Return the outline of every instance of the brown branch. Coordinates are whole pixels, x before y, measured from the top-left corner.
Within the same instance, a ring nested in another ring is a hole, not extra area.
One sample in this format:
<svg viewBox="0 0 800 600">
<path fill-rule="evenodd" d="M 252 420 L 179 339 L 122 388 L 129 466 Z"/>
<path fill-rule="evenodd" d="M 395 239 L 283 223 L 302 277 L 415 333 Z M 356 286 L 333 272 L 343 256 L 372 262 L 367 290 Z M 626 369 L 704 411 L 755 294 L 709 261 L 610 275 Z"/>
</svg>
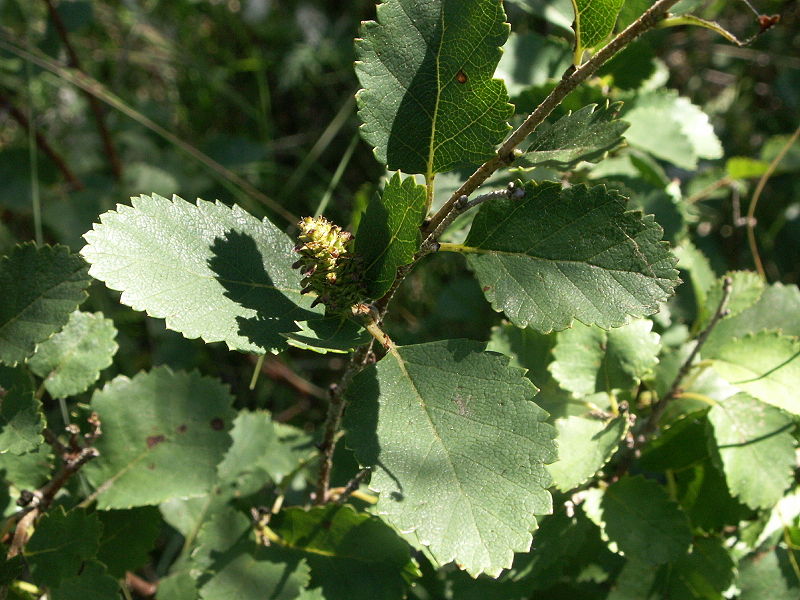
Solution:
<svg viewBox="0 0 800 600">
<path fill-rule="evenodd" d="M 276 357 L 270 357 L 262 364 L 262 372 L 271 379 L 284 382 L 296 391 L 301 394 L 323 400 L 327 398 L 327 394 L 324 389 L 303 378 L 294 371 L 288 366 Z"/>
<path fill-rule="evenodd" d="M 142 578 L 130 571 L 125 572 L 125 585 L 139 596 L 147 598 L 155 596 L 157 589 L 157 583 L 150 582 Z"/>
<path fill-rule="evenodd" d="M 331 387 L 329 405 L 324 428 L 323 439 L 319 446 L 321 457 L 320 469 L 318 475 L 314 504 L 319 505 L 324 504 L 328 499 L 333 456 L 345 405 L 344 394 L 355 376 L 368 362 L 371 351 L 371 344 L 362 345 L 354 352 L 348 365 L 339 383 Z"/>
<path fill-rule="evenodd" d="M 10 116 L 21 126 L 28 132 L 33 132 L 38 147 L 57 167 L 69 184 L 70 189 L 76 191 L 84 189 L 84 185 L 76 175 L 70 169 L 63 158 L 49 143 L 42 133 L 37 130 L 30 122 L 26 115 L 20 110 L 4 95 L 0 94 L 0 108 L 7 110 Z"/>
<path fill-rule="evenodd" d="M 95 120 L 100 137 L 114 176 L 119 181 L 122 177 L 122 164 L 106 124 L 102 106 L 99 100 L 93 94 L 85 93 Z M 69 66 L 79 71 L 83 71 L 77 54 L 70 41 L 68 32 L 62 19 L 51 0 L 44 0 L 49 12 L 54 26 L 63 44 L 67 54 Z"/>
<path fill-rule="evenodd" d="M 500 168 L 511 164 L 515 160 L 514 151 L 578 85 L 586 80 L 611 58 L 643 33 L 654 27 L 669 14 L 669 10 L 679 0 L 659 0 L 641 16 L 577 69 L 573 66 L 566 71 L 559 83 L 544 100 L 511 135 L 498 150 L 495 156 L 478 168 L 452 195 L 431 220 L 426 231 L 426 238 L 433 232 L 437 230 L 439 225 L 447 216 L 461 196 L 468 196 L 496 171 Z"/>
<path fill-rule="evenodd" d="M 46 440 L 61 457 L 62 465 L 58 472 L 44 486 L 33 492 L 22 491 L 18 503 L 24 507 L 19 513 L 10 518 L 17 521 L 14 535 L 7 555 L 9 559 L 19 554 L 23 549 L 29 538 L 30 529 L 38 517 L 49 507 L 56 495 L 73 475 L 79 471 L 87 462 L 99 456 L 99 452 L 96 448 L 89 446 L 81 448 L 76 451 L 60 442 L 55 434 L 50 429 L 45 429 L 44 434 Z"/>
<path fill-rule="evenodd" d="M 681 393 L 681 385 L 691 369 L 694 361 L 716 325 L 723 318 L 729 314 L 727 307 L 732 291 L 732 278 L 728 276 L 723 281 L 721 300 L 715 312 L 707 325 L 698 336 L 694 348 L 681 366 L 668 391 L 656 404 L 641 433 L 647 436 L 654 432 L 669 402 L 676 398 Z"/>
<path fill-rule="evenodd" d="M 668 391 L 654 406 L 648 418 L 639 431 L 634 434 L 632 443 L 618 465 L 614 477 L 615 481 L 627 472 L 642 447 L 657 429 L 660 421 L 669 403 L 682 393 L 682 383 L 692 368 L 694 361 L 713 330 L 720 320 L 730 313 L 727 307 L 732 291 L 733 279 L 728 276 L 723 280 L 722 295 L 718 307 L 708 323 L 698 336 L 694 347 L 679 369 Z"/>
<path fill-rule="evenodd" d="M 341 491 L 336 500 L 336 503 L 341 505 L 345 503 L 349 497 L 351 495 L 360 487 L 361 483 L 371 472 L 371 467 L 365 467 L 360 470 L 347 484 Z"/>
<path fill-rule="evenodd" d="M 463 201 L 498 169 L 513 162 L 515 149 L 563 100 L 575 88 L 618 52 L 644 32 L 652 28 L 666 16 L 669 10 L 679 0 L 658 0 L 654 5 L 584 64 L 578 68 L 571 67 L 564 75 L 561 81 L 547 97 L 510 136 L 493 157 L 476 170 L 459 189 L 455 191 L 445 204 L 431 219 L 424 231 L 422 249 L 431 249 L 435 248 L 433 232 L 441 232 L 440 226 L 454 210 L 464 210 L 470 201 Z M 370 344 L 357 349 L 343 375 L 339 385 L 333 387 L 320 450 L 322 458 L 314 502 L 319 505 L 328 501 L 330 475 L 333 453 L 345 404 L 344 393 L 353 378 L 367 363 L 371 355 Z M 412 263 L 400 268 L 389 291 L 375 303 L 374 308 L 379 321 L 385 313 L 396 290 L 426 252 L 422 251 L 417 255 Z"/>
</svg>

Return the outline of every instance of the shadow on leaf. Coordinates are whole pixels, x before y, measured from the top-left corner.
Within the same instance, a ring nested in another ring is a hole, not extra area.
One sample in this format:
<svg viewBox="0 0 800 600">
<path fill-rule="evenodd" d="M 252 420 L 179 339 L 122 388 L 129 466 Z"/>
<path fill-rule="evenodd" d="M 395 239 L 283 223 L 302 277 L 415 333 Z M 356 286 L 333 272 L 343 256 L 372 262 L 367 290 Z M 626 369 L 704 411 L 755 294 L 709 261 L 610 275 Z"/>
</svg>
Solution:
<svg viewBox="0 0 800 600">
<path fill-rule="evenodd" d="M 211 248 L 213 255 L 209 260 L 209 267 L 225 290 L 225 296 L 243 307 L 254 310 L 257 314 L 249 318 L 237 317 L 240 335 L 246 337 L 254 344 L 266 350 L 286 347 L 286 339 L 281 334 L 294 332 L 300 330 L 295 322 L 321 318 L 319 313 L 307 310 L 311 299 L 300 298 L 299 274 L 297 283 L 274 282 L 267 271 L 268 264 L 251 236 L 237 231 L 228 231 L 225 236 L 216 238 Z"/>
</svg>

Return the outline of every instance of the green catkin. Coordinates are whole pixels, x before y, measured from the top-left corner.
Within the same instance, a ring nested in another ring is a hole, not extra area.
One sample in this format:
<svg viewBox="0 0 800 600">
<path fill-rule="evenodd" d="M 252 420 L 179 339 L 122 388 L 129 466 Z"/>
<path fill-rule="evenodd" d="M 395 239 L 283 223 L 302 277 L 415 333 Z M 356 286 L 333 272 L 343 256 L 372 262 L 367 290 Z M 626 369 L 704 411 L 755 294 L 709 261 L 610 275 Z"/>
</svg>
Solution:
<svg viewBox="0 0 800 600">
<path fill-rule="evenodd" d="M 347 311 L 353 306 L 364 299 L 365 291 L 359 259 L 352 251 L 354 239 L 352 234 L 322 217 L 305 217 L 298 224 L 300 231 L 295 249 L 300 254 L 300 258 L 292 267 L 300 269 L 303 275 L 302 284 L 302 293 L 315 292 L 317 296 L 312 305 L 324 303 L 329 312 L 339 313 Z"/>
</svg>

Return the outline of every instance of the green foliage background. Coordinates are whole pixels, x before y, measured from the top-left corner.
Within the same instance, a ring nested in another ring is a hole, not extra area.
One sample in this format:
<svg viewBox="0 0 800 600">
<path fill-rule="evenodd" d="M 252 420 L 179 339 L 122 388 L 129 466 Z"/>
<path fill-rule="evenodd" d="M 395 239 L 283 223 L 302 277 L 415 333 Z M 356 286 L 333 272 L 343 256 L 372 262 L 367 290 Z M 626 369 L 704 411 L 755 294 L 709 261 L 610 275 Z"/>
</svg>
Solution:
<svg viewBox="0 0 800 600">
<path fill-rule="evenodd" d="M 253 215 L 251 230 L 265 216 L 285 232 L 291 225 L 275 208 L 143 124 L 148 118 L 232 172 L 294 215 L 324 214 L 353 231 L 387 173 L 358 133 L 356 60 L 364 50 L 353 46 L 360 22 L 376 17 L 373 0 L 217 0 L 149 0 L 138 2 L 64 0 L 57 7 L 84 69 L 138 117 L 105 107 L 105 118 L 123 169 L 115 178 L 85 96 L 57 74 L 27 62 L 7 45 L 0 45 L 0 256 L 35 237 L 79 251 L 98 216 L 139 193 L 237 203 Z M 713 274 L 691 266 L 692 247 L 681 248 L 681 287 L 653 322 L 665 345 L 679 347 L 693 323 L 703 323 L 716 306 L 714 275 L 753 268 L 744 217 L 763 163 L 772 159 L 798 124 L 800 104 L 800 15 L 795 1 L 767 0 L 758 4 L 763 13 L 782 13 L 782 23 L 746 48 L 737 48 L 705 28 L 669 28 L 648 33 L 568 97 L 549 122 L 594 103 L 623 101 L 621 117 L 642 118 L 627 131 L 629 147 L 619 150 L 607 128 L 609 160 L 570 173 L 570 184 L 609 184 L 657 219 L 670 243 L 688 239 L 708 257 Z M 69 560 L 99 559 L 88 563 L 82 584 L 66 561 L 55 568 L 44 558 L 33 559 L 30 571 L 49 570 L 42 582 L 80 598 L 83 586 L 102 591 L 129 569 L 162 582 L 164 598 L 177 598 L 188 572 L 180 546 L 197 535 L 202 513 L 215 503 L 255 492 L 259 472 L 284 483 L 287 503 L 303 503 L 302 485 L 291 482 L 293 465 L 315 455 L 313 434 L 325 418 L 327 387 L 339 379 L 346 357 L 303 351 L 307 330 L 298 330 L 288 343 L 267 328 L 256 330 L 287 352 L 266 358 L 260 378 L 249 388 L 257 357 L 186 337 L 118 303 L 119 295 L 95 281 L 80 311 L 113 320 L 117 338 L 98 332 L 105 347 L 119 346 L 111 366 L 85 349 L 88 374 L 63 372 L 39 395 L 50 427 L 62 427 L 61 388 L 74 396 L 66 407 L 76 422 L 118 397 L 91 396 L 92 373 L 102 370 L 97 388 L 121 375 L 112 386 L 133 398 L 166 373 L 191 370 L 173 393 L 179 400 L 164 420 L 178 429 L 189 419 L 225 417 L 225 431 L 205 432 L 202 454 L 183 438 L 170 439 L 149 468 L 129 469 L 125 448 L 104 449 L 133 480 L 131 490 L 144 490 L 161 475 L 162 459 L 200 460 L 202 467 L 173 482 L 178 495 L 211 493 L 134 515 L 117 511 L 80 513 L 80 547 L 66 554 Z M 650 480 L 628 478 L 573 519 L 561 514 L 544 521 L 534 542 L 543 552 L 525 556 L 499 584 L 453 571 L 437 579 L 425 554 L 417 555 L 427 585 L 413 592 L 416 598 L 523 598 L 532 577 L 552 597 L 642 598 L 653 565 L 676 560 L 664 586 L 681 599 L 691 578 L 709 576 L 702 559 L 719 566 L 730 560 L 716 539 L 701 540 L 702 557 L 684 554 L 691 534 L 681 513 L 650 531 L 653 547 L 623 534 L 632 524 L 614 520 L 615 498 L 649 493 L 674 506 Z M 529 330 L 510 333 L 460 256 L 444 252 L 413 273 L 397 296 L 385 327 L 399 345 L 436 342 L 458 334 L 512 356 L 550 400 L 588 393 L 606 410 L 610 388 L 637 386 L 651 366 L 644 348 L 642 364 L 613 364 L 620 385 L 598 384 L 590 365 L 570 363 L 570 344 L 587 343 L 579 327 L 555 340 Z M 759 331 L 776 327 L 767 312 L 800 309 L 789 288 L 800 280 L 800 145 L 795 144 L 762 194 L 755 230 L 768 280 L 781 283 L 743 302 L 708 342 L 708 357 L 721 372 L 747 368 L 750 354 L 730 344 L 725 330 L 761 319 L 751 332 L 780 357 L 797 351 Z M 703 486 L 747 475 L 746 461 L 726 447 L 705 446 L 702 428 L 752 420 L 752 405 L 739 399 L 730 415 L 712 411 L 704 425 L 686 418 L 646 452 L 642 464 L 659 471 L 673 444 L 692 455 L 669 483 L 692 520 L 712 532 L 775 503 L 784 490 L 769 487 L 794 465 L 781 444 L 755 446 L 755 459 L 769 467 L 760 494 L 720 494 L 718 510 L 690 504 Z M 571 1 L 518 0 L 504 4 L 513 33 L 496 74 L 505 78 L 518 121 L 551 90 L 570 60 Z M 348 586 L 330 573 L 390 573 L 362 583 L 365 595 L 386 586 L 401 590 L 415 574 L 405 547 L 376 520 L 348 513 L 327 517 L 380 530 L 385 556 L 348 555 L 333 569 L 312 548 L 291 554 L 298 566 L 285 597 L 347 598 Z M 237 515 L 230 515 L 231 530 L 206 526 L 199 538 L 200 558 L 224 574 L 203 585 L 203 598 L 225 597 L 239 569 L 255 568 L 260 585 L 273 585 L 287 557 L 267 548 L 254 551 L 253 567 L 219 559 L 235 554 Z M 62 61 L 65 52 L 43 2 L 0 0 L 0 41 L 14 40 Z M 230 437 L 247 436 L 245 418 L 230 431 L 234 410 L 249 409 L 273 434 L 263 445 L 292 440 L 289 465 L 259 464 L 257 455 L 241 458 L 253 464 L 248 473 L 218 461 Z M 766 577 L 791 571 L 793 554 L 783 548 L 740 567 L 741 598 L 758 598 Z M 771 394 L 792 396 L 791 386 L 780 381 L 747 387 L 786 442 L 793 426 L 779 407 L 798 414 L 794 402 L 776 403 Z M 573 153 L 553 154 L 543 127 L 526 158 L 533 179 L 560 178 L 559 169 L 575 165 Z M 758 29 L 753 16 L 734 2 L 706 1 L 695 13 L 719 21 L 743 39 Z M 3 449 L 26 451 L 40 442 L 8 433 L 37 421 L 37 414 L 11 414 L 10 401 L 3 408 Z M 130 535 L 141 547 L 133 564 L 114 560 L 106 531 L 135 531 L 137 519 L 158 525 Z M 31 121 L 81 183 L 71 187 L 54 161 L 33 145 L 14 109 Z M 552 474 L 557 490 L 568 491 L 594 474 L 576 472 L 581 461 L 564 454 Z M 35 453 L 19 478 L 7 465 L 4 478 L 38 488 L 53 458 Z M 604 440 L 597 459 L 602 465 L 625 434 L 627 424 L 618 421 L 585 433 Z M 44 379 L 67 363 L 54 337 L 32 370 Z M 45 546 L 70 526 L 59 507 L 48 513 L 36 540 Z M 343 486 L 357 470 L 355 456 L 340 444 L 332 485 Z M 68 492 L 77 497 L 115 475 L 87 467 L 85 480 L 76 478 Z M 285 512 L 274 530 L 295 533 L 322 515 Z M 197 416 L 188 404 L 197 388 L 212 397 L 216 412 Z M 31 396 L 33 387 L 0 370 L 0 383 L 18 398 Z M 439 206 L 464 177 L 442 174 L 432 205 Z M 456 222 L 446 241 L 469 244 L 466 222 Z M 87 282 L 81 271 L 68 282 L 75 306 Z M 609 534 L 632 559 L 624 565 L 600 537 Z M 552 346 L 553 363 L 524 351 L 537 344 Z M 565 431 L 574 415 L 543 404 Z M 124 496 L 98 498 L 103 508 L 126 509 Z M 318 544 L 326 552 L 346 547 L 333 533 Z M 6 516 L 15 510 L 10 487 L 0 493 Z M 562 548 L 555 542 L 569 530 L 578 548 Z M 724 571 L 709 586 L 720 591 L 731 585 Z M 247 350 L 249 342 L 220 335 L 214 338 Z M 798 585 L 787 576 L 782 597 L 791 598 Z M 679 186 L 683 200 L 675 203 L 669 186 Z M 556 565 L 558 552 L 576 560 Z M 664 123 L 664 132 L 646 128 L 647 123 Z M 683 405 L 683 414 L 708 407 Z M 722 144 L 708 141 L 710 126 Z M 619 585 L 608 596 L 610 575 Z M 698 382 L 699 391 L 719 382 Z"/>
</svg>

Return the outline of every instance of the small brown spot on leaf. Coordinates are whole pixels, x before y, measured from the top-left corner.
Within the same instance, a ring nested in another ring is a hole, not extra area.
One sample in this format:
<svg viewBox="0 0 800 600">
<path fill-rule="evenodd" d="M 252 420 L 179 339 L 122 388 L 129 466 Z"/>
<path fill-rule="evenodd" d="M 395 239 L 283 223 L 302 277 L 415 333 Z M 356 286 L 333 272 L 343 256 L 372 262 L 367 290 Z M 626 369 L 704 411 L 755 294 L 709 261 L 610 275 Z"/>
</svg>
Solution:
<svg viewBox="0 0 800 600">
<path fill-rule="evenodd" d="M 164 435 L 155 435 L 153 436 L 149 436 L 146 441 L 148 449 L 151 449 L 161 443 L 165 441 L 166 439 Z"/>
<path fill-rule="evenodd" d="M 456 75 L 456 78 L 458 82 L 462 84 L 467 82 L 468 77 L 467 76 L 463 69 L 460 69 Z"/>
<path fill-rule="evenodd" d="M 217 417 L 213 419 L 212 419 L 210 423 L 212 429 L 216 431 L 221 431 L 224 427 L 224 422 L 221 418 Z"/>
<path fill-rule="evenodd" d="M 187 430 L 187 425 L 185 424 L 180 424 L 176 429 L 177 433 L 185 433 Z"/>
<path fill-rule="evenodd" d="M 321 526 L 323 529 L 328 530 L 331 528 L 332 524 L 332 522 L 328 520 L 325 520 L 321 522 Z"/>
<path fill-rule="evenodd" d="M 155 464 L 153 463 L 151 463 L 147 465 L 148 470 L 155 470 Z"/>
<path fill-rule="evenodd" d="M 492 287 L 487 285 L 482 288 L 484 292 L 486 292 L 490 290 L 491 288 Z"/>
</svg>

